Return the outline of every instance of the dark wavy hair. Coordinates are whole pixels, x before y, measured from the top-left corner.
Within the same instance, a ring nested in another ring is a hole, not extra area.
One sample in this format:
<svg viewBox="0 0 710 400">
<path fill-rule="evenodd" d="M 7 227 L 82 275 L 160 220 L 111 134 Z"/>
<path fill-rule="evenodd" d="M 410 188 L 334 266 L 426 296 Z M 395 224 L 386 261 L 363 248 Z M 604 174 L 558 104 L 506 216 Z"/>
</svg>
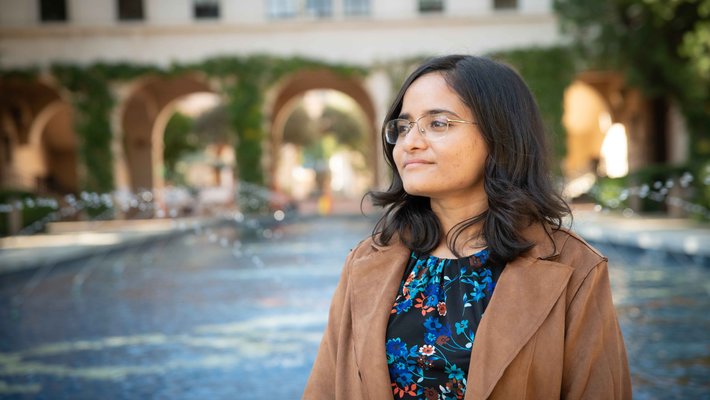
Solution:
<svg viewBox="0 0 710 400">
<path fill-rule="evenodd" d="M 570 213 L 569 206 L 554 189 L 549 175 L 546 136 L 541 116 L 533 95 L 521 77 L 509 66 L 486 58 L 461 55 L 451 55 L 431 59 L 422 64 L 406 79 L 389 110 L 384 122 L 399 117 L 405 93 L 413 82 L 423 75 L 435 72 L 441 73 L 450 87 L 471 111 L 489 151 L 484 168 L 484 187 L 488 201 L 488 210 L 459 223 L 444 234 L 438 219 L 431 209 L 429 198 L 407 194 L 393 158 L 393 146 L 384 140 L 384 123 L 381 136 L 385 157 L 392 173 L 392 180 L 387 190 L 369 192 L 373 205 L 385 208 L 384 213 L 373 230 L 373 238 L 379 245 L 387 245 L 396 233 L 407 247 L 417 252 L 426 253 L 433 251 L 445 235 L 447 246 L 456 256 L 460 257 L 455 248 L 460 236 L 469 227 L 481 223 L 480 237 L 463 238 L 467 240 L 481 239 L 486 243 L 494 258 L 502 262 L 510 261 L 533 246 L 521 236 L 521 231 L 533 223 L 549 223 L 556 229 L 560 228 L 564 216 Z"/>
</svg>

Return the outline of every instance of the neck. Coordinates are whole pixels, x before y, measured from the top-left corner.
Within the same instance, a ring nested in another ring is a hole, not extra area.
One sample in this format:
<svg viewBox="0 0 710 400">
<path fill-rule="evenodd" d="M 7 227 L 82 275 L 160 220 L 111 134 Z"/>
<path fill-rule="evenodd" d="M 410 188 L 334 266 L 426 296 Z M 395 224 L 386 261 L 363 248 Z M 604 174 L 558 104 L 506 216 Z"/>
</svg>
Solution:
<svg viewBox="0 0 710 400">
<path fill-rule="evenodd" d="M 481 198 L 453 199 L 436 199 L 432 198 L 430 202 L 432 210 L 437 217 L 443 230 L 444 235 L 440 244 L 436 252 L 441 253 L 451 253 L 448 249 L 446 235 L 458 224 L 477 215 L 487 210 L 488 206 L 487 200 L 485 196 Z M 479 236 L 483 222 L 479 222 L 467 228 L 462 232 L 454 246 L 458 253 L 464 254 L 486 247 L 486 244 L 478 240 L 470 240 Z"/>
</svg>

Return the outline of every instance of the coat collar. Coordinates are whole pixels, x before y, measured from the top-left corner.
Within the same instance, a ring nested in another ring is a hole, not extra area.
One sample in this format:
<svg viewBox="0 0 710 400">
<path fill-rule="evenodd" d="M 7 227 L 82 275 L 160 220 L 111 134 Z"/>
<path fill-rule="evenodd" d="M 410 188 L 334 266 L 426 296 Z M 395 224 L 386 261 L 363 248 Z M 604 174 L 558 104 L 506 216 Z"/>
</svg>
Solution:
<svg viewBox="0 0 710 400">
<path fill-rule="evenodd" d="M 547 226 L 535 224 L 524 230 L 521 235 L 527 240 L 535 244 L 529 251 L 507 264 L 497 283 L 495 291 L 486 311 L 490 318 L 484 318 L 478 328 L 473 347 L 467 382 L 469 387 L 465 399 L 485 399 L 491 392 L 507 367 L 540 326 L 562 293 L 572 272 L 572 268 L 554 261 L 559 254 L 559 245 L 553 240 L 554 232 Z M 371 253 L 353 261 L 351 276 L 352 294 L 351 300 L 355 354 L 361 374 L 370 398 L 376 399 L 392 397 L 392 393 L 385 353 L 385 338 L 390 312 L 411 251 L 394 237 L 389 246 L 379 246 L 371 243 Z"/>
</svg>

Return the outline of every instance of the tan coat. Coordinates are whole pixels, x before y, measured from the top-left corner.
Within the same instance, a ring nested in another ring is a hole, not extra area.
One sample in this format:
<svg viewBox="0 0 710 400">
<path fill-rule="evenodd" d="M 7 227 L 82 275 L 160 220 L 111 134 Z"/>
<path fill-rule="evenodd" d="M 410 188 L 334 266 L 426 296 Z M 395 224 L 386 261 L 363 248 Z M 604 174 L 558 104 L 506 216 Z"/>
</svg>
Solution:
<svg viewBox="0 0 710 400">
<path fill-rule="evenodd" d="M 576 235 L 564 230 L 556 231 L 549 238 L 541 224 L 527 229 L 523 236 L 537 245 L 505 266 L 476 334 L 467 379 L 466 400 L 499 399 L 631 399 L 631 387 L 625 349 L 612 300 L 606 259 Z M 367 239 L 352 251 L 347 259 L 331 304 L 329 319 L 304 395 L 304 399 L 393 399 L 393 394 L 385 354 L 385 336 L 391 308 L 401 281 L 410 251 L 395 238 L 389 246 L 381 247 Z"/>
</svg>

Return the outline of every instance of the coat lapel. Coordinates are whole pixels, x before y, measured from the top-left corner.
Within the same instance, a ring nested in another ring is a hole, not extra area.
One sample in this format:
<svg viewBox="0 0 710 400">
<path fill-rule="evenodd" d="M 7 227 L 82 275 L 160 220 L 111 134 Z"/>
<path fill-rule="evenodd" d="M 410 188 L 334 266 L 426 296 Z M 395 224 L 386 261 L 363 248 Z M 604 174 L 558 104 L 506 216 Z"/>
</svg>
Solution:
<svg viewBox="0 0 710 400">
<path fill-rule="evenodd" d="M 390 314 L 410 253 L 408 249 L 393 239 L 393 245 L 385 247 L 374 246 L 373 253 L 353 262 L 351 277 L 352 292 L 351 292 L 354 346 L 359 369 L 370 399 L 392 398 L 391 384 L 386 359 L 385 343 L 386 331 Z"/>
<path fill-rule="evenodd" d="M 573 267 L 549 260 L 557 257 L 557 245 L 552 239 L 552 235 L 540 226 L 529 230 L 523 235 L 537 245 L 523 256 L 519 257 L 507 264 L 498 281 L 492 298 L 486 309 L 485 314 L 477 330 L 473 346 L 467 382 L 466 400 L 484 400 L 489 396 L 507 367 L 542 324 L 563 292 L 572 273 Z"/>
</svg>

